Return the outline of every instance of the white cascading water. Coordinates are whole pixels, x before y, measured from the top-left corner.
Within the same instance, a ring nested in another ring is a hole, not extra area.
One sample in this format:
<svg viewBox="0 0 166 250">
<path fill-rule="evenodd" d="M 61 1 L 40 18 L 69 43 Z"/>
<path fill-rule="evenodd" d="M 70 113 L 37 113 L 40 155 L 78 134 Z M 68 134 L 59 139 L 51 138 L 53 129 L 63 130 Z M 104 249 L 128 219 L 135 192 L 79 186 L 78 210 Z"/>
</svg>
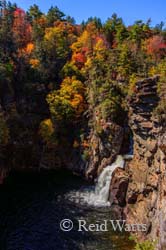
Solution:
<svg viewBox="0 0 166 250">
<path fill-rule="evenodd" d="M 112 179 L 112 175 L 115 169 L 119 167 L 120 168 L 124 168 L 125 161 L 126 157 L 128 159 L 130 158 L 131 160 L 132 155 L 128 156 L 130 157 L 118 155 L 115 162 L 112 164 L 103 169 L 102 173 L 100 175 L 96 184 L 95 189 L 84 188 L 78 192 L 72 192 L 68 193 L 66 198 L 77 203 L 91 205 L 89 206 L 103 207 L 110 206 L 109 197 L 110 188 L 110 184 Z"/>
<path fill-rule="evenodd" d="M 116 161 L 112 164 L 106 167 L 102 172 L 99 177 L 95 188 L 95 192 L 90 194 L 89 198 L 87 201 L 88 204 L 96 206 L 105 206 L 110 205 L 109 200 L 108 202 L 109 198 L 110 186 L 112 178 L 112 175 L 115 169 L 119 167 L 120 168 L 124 168 L 125 161 L 121 155 L 118 155 Z"/>
</svg>

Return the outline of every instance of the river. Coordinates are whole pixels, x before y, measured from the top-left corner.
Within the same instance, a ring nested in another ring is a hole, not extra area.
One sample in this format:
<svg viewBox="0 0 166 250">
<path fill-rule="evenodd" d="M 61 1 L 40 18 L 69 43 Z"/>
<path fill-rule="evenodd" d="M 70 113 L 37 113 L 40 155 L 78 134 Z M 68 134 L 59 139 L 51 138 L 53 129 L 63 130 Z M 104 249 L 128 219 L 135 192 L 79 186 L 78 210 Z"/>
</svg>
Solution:
<svg viewBox="0 0 166 250">
<path fill-rule="evenodd" d="M 0 250 L 133 250 L 134 247 L 128 236 L 120 232 L 114 232 L 110 224 L 109 223 L 107 231 L 99 231 L 95 232 L 82 230 L 83 231 L 78 232 L 78 220 L 84 220 L 88 225 L 97 223 L 112 219 L 112 214 L 109 206 L 105 207 L 94 207 L 83 204 L 78 200 L 76 201 L 78 195 L 84 188 L 89 189 L 94 188 L 79 177 L 75 176 L 65 171 L 60 172 L 52 171 L 51 172 L 33 173 L 11 173 L 4 183 L 0 188 Z M 70 219 L 73 223 L 73 229 L 69 232 L 65 232 L 60 229 L 60 222 L 65 219 Z"/>
</svg>

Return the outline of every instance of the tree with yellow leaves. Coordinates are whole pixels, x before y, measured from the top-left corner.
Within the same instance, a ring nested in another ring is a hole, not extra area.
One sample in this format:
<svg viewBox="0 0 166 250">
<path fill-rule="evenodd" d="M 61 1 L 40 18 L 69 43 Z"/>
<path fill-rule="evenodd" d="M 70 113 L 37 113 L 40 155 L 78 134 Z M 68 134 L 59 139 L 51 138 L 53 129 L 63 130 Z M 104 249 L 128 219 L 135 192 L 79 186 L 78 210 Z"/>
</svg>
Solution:
<svg viewBox="0 0 166 250">
<path fill-rule="evenodd" d="M 66 77 L 68 78 L 65 78 L 61 85 L 61 88 L 50 93 L 47 97 L 47 101 L 49 105 L 50 110 L 52 117 L 55 122 L 65 122 L 70 123 L 77 122 L 85 110 L 86 106 L 85 97 L 85 88 L 82 82 L 74 78 Z"/>
<path fill-rule="evenodd" d="M 45 119 L 45 120 L 41 122 L 40 127 L 39 133 L 45 142 L 48 143 L 50 142 L 52 137 L 54 133 L 54 127 L 52 122 L 51 119 Z"/>
</svg>

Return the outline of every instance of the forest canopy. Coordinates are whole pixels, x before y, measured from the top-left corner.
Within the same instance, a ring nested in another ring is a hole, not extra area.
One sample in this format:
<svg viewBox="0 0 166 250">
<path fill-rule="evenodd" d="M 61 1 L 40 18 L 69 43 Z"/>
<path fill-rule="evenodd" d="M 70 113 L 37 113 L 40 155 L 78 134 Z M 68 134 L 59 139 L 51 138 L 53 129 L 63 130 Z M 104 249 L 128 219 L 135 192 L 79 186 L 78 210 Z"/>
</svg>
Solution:
<svg viewBox="0 0 166 250">
<path fill-rule="evenodd" d="M 44 143 L 51 144 L 62 142 L 64 138 L 72 143 L 73 147 L 77 145 L 85 145 L 86 132 L 93 126 L 100 135 L 105 128 L 105 124 L 110 120 L 115 123 L 122 124 L 124 118 L 126 97 L 135 91 L 135 83 L 138 79 L 159 74 L 162 80 L 166 78 L 166 30 L 162 22 L 154 27 L 151 27 L 151 21 L 143 22 L 142 20 L 138 20 L 130 26 L 126 26 L 121 18 L 114 14 L 104 23 L 97 17 L 90 18 L 80 24 L 76 24 L 74 19 L 61 11 L 57 6 L 51 7 L 47 13 L 43 13 L 35 3 L 27 12 L 16 5 L 4 0 L 0 2 L 0 97 L 1 105 L 7 108 L 1 115 L 1 135 L 0 142 L 5 144 L 14 136 L 18 134 L 21 125 L 12 127 L 10 125 L 10 120 L 14 121 L 18 124 L 18 117 L 21 112 L 27 114 L 27 110 L 31 109 L 30 113 L 37 112 L 43 114 L 35 124 L 35 128 Z M 4 97 L 6 91 L 15 99 L 16 106 L 8 106 Z M 25 111 L 23 106 L 24 102 L 28 103 L 29 107 Z"/>
</svg>

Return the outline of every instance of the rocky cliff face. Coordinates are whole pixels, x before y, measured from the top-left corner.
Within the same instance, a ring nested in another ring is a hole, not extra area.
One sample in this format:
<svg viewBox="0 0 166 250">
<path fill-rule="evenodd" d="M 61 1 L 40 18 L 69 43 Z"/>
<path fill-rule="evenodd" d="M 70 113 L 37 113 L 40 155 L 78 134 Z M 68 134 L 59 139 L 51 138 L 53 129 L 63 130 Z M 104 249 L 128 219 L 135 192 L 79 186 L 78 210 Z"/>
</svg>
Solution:
<svg viewBox="0 0 166 250">
<path fill-rule="evenodd" d="M 88 168 L 86 174 L 89 179 L 92 179 L 100 174 L 103 168 L 111 164 L 115 159 L 117 155 L 120 151 L 123 139 L 124 131 L 124 129 L 120 126 L 114 123 L 110 122 L 105 122 L 104 126 L 105 126 L 101 134 L 98 134 L 93 131 L 91 131 L 90 140 L 90 146 L 91 144 L 90 153 L 90 159 L 88 164 Z"/>
<path fill-rule="evenodd" d="M 164 113 L 161 120 L 154 112 L 161 98 L 166 98 L 162 91 L 162 97 L 159 98 L 157 91 L 157 87 L 158 77 L 154 77 L 137 82 L 134 94 L 129 99 L 129 124 L 133 133 L 134 145 L 134 158 L 127 166 L 125 171 L 129 178 L 129 182 L 126 195 L 126 206 L 124 211 L 129 223 L 134 223 L 147 224 L 148 227 L 147 234 L 154 239 L 159 239 L 159 244 L 158 249 L 165 249 L 166 243 L 166 132 L 165 134 L 166 127 Z"/>
<path fill-rule="evenodd" d="M 110 188 L 110 201 L 114 210 L 117 214 L 118 218 L 121 216 L 125 217 L 130 224 L 147 224 L 147 232 L 140 235 L 141 237 L 154 239 L 158 240 L 157 249 L 162 250 L 166 249 L 166 131 L 166 112 L 164 108 L 160 114 L 155 111 L 158 106 L 166 100 L 166 85 L 163 83 L 160 84 L 160 95 L 158 94 L 157 89 L 159 78 L 157 77 L 151 78 L 145 79 L 136 83 L 134 94 L 128 99 L 129 113 L 129 125 L 133 134 L 134 148 L 134 158 L 130 161 L 126 161 L 125 169 L 116 169 L 113 175 Z"/>
</svg>

